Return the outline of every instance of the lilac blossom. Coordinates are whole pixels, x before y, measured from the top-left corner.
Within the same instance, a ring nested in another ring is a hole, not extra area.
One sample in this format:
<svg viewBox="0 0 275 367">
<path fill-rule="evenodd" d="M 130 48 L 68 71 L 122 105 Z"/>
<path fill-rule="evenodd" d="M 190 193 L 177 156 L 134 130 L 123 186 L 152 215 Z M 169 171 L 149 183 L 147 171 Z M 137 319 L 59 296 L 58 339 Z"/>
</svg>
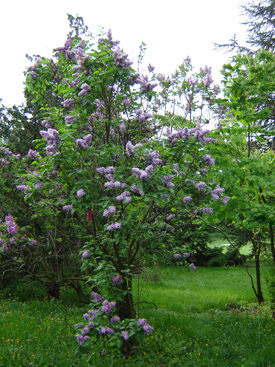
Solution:
<svg viewBox="0 0 275 367">
<path fill-rule="evenodd" d="M 109 206 L 108 208 L 104 210 L 103 215 L 105 217 L 110 215 L 116 212 L 116 207 L 114 206 Z"/>
<path fill-rule="evenodd" d="M 132 141 L 128 141 L 126 145 L 126 155 L 129 156 L 132 154 L 134 154 L 136 148 L 141 147 L 143 146 L 141 145 L 143 144 L 139 143 L 133 146 L 131 142 Z"/>
<path fill-rule="evenodd" d="M 128 203 L 131 202 L 130 192 L 129 191 L 125 191 L 118 196 L 116 198 L 117 201 L 120 201 Z"/>
<path fill-rule="evenodd" d="M 175 216 L 174 214 L 170 214 L 166 219 L 166 221 L 170 222 Z"/>
<path fill-rule="evenodd" d="M 120 67 L 122 68 L 126 68 L 130 66 L 133 62 L 132 62 L 128 59 L 128 55 L 124 53 L 123 52 L 120 48 L 121 47 L 117 47 L 114 52 L 113 54 L 115 62 L 115 65 Z"/>
<path fill-rule="evenodd" d="M 43 185 L 42 182 L 39 181 L 36 185 L 35 183 L 35 188 L 36 190 L 40 190 L 41 189 Z"/>
<path fill-rule="evenodd" d="M 146 323 L 147 324 L 143 325 L 144 334 L 147 336 L 150 331 L 154 330 L 154 328 L 148 324 Z"/>
<path fill-rule="evenodd" d="M 126 106 L 130 106 L 131 102 L 129 98 L 125 99 L 122 101 L 122 103 L 125 107 Z"/>
<path fill-rule="evenodd" d="M 201 212 L 206 214 L 209 215 L 213 214 L 213 208 L 204 207 L 206 208 L 201 208 L 200 210 Z"/>
<path fill-rule="evenodd" d="M 120 131 L 123 132 L 126 130 L 126 126 L 124 122 L 122 122 L 119 127 Z"/>
<path fill-rule="evenodd" d="M 37 158 L 35 157 L 39 156 L 39 153 L 35 150 L 29 149 L 28 153 L 28 157 L 33 158 Z"/>
<path fill-rule="evenodd" d="M 225 189 L 220 187 L 220 185 L 218 184 L 215 189 L 211 192 L 211 197 L 216 200 L 219 200 L 220 196 L 219 198 L 219 194 L 223 193 Z"/>
<path fill-rule="evenodd" d="M 84 336 L 81 335 L 77 336 L 77 341 L 80 345 L 84 344 L 82 343 L 86 341 L 90 338 L 88 336 Z"/>
<path fill-rule="evenodd" d="M 190 257 L 190 253 L 185 253 L 187 252 L 183 253 L 183 257 L 185 258 L 189 258 Z"/>
<path fill-rule="evenodd" d="M 195 267 L 194 263 L 191 263 L 189 266 L 190 269 L 192 270 L 196 270 L 196 265 Z"/>
<path fill-rule="evenodd" d="M 136 112 L 136 120 L 140 123 L 142 124 L 152 117 L 152 115 L 150 113 L 146 112 L 145 113 L 142 109 L 138 109 Z"/>
<path fill-rule="evenodd" d="M 10 214 L 8 214 L 5 218 L 5 223 L 7 226 L 7 231 L 8 233 L 13 235 L 17 234 L 18 230 L 18 228 L 15 222 L 14 221 L 13 216 Z"/>
<path fill-rule="evenodd" d="M 2 251 L 8 251 L 8 247 L 6 242 L 5 241 L 2 245 Z"/>
<path fill-rule="evenodd" d="M 187 196 L 183 198 L 183 203 L 186 204 L 187 204 L 193 200 L 192 198 L 193 197 Z"/>
<path fill-rule="evenodd" d="M 46 139 L 48 145 L 46 148 L 46 153 L 48 156 L 58 151 L 57 146 L 60 140 L 58 131 L 54 129 L 49 128 L 47 131 L 42 130 L 40 133 L 41 136 Z"/>
<path fill-rule="evenodd" d="M 142 75 L 139 79 L 140 87 L 142 92 L 149 92 L 153 90 L 157 85 L 157 83 L 150 83 L 148 80 L 148 76 L 146 76 Z"/>
<path fill-rule="evenodd" d="M 114 335 L 114 330 L 111 328 L 110 327 L 106 327 L 106 334 L 113 335 Z"/>
<path fill-rule="evenodd" d="M 195 186 L 198 191 L 202 191 L 204 187 L 207 187 L 206 183 L 201 181 L 200 182 L 195 185 Z"/>
<path fill-rule="evenodd" d="M 142 170 L 138 168 L 132 168 L 132 172 L 136 175 L 135 176 L 141 180 L 147 181 L 150 177 L 150 174 L 153 168 L 153 165 L 150 165 L 146 167 L 145 170 Z"/>
<path fill-rule="evenodd" d="M 81 189 L 77 191 L 76 195 L 78 196 L 76 197 L 80 197 L 79 198 L 85 195 L 85 191 L 81 188 Z"/>
<path fill-rule="evenodd" d="M 65 123 L 68 124 L 69 124 L 75 121 L 77 119 L 75 117 L 68 115 L 66 116 L 65 117 Z"/>
<path fill-rule="evenodd" d="M 113 316 L 110 320 L 110 324 L 115 324 L 120 321 L 120 318 L 117 316 Z"/>
<path fill-rule="evenodd" d="M 65 211 L 72 211 L 73 208 L 72 205 L 66 205 L 61 208 Z"/>
<path fill-rule="evenodd" d="M 135 194 L 144 195 L 144 191 L 141 189 L 135 184 L 133 185 L 132 185 L 130 189 L 131 189 L 131 191 L 135 193 Z"/>
<path fill-rule="evenodd" d="M 116 286 L 118 286 L 121 282 L 122 276 L 120 275 L 116 275 L 118 276 L 114 276 L 112 282 L 113 280 L 113 285 Z"/>
<path fill-rule="evenodd" d="M 207 166 L 213 166 L 215 164 L 215 160 L 211 158 L 212 157 L 208 154 L 207 154 L 202 157 L 204 161 Z"/>
<path fill-rule="evenodd" d="M 178 254 L 174 254 L 173 257 L 176 259 L 180 259 L 181 258 L 181 254 L 177 253 Z"/>
<path fill-rule="evenodd" d="M 101 335 L 105 335 L 106 333 L 106 328 L 104 327 L 102 328 L 100 328 L 99 333 Z"/>
<path fill-rule="evenodd" d="M 48 129 L 52 127 L 53 125 L 53 123 L 51 121 L 43 120 L 41 121 L 41 125 L 45 126 L 46 129 Z"/>
<path fill-rule="evenodd" d="M 106 168 L 104 167 L 100 167 L 96 169 L 97 172 L 103 175 L 104 174 L 115 174 L 115 168 L 112 166 L 110 166 Z"/>
<path fill-rule="evenodd" d="M 82 334 L 83 335 L 84 335 L 90 332 L 90 328 L 86 326 L 86 327 L 83 328 L 81 332 Z"/>
<path fill-rule="evenodd" d="M 121 331 L 123 332 L 121 333 L 123 338 L 125 339 L 123 340 L 128 340 L 129 338 L 129 332 L 125 331 Z"/>
<path fill-rule="evenodd" d="M 145 151 L 148 153 L 149 157 L 148 159 L 147 157 L 147 162 L 152 165 L 154 166 L 163 164 L 163 162 L 159 157 L 159 151 L 157 150 L 152 152 L 148 151 Z"/>
<path fill-rule="evenodd" d="M 83 317 L 85 321 L 89 321 L 90 319 L 90 315 L 88 313 L 84 313 L 86 314 L 83 314 Z"/>
<path fill-rule="evenodd" d="M 92 90 L 92 88 L 86 83 L 85 83 L 81 85 L 81 90 L 78 94 L 78 96 L 85 96 L 89 94 Z"/>
<path fill-rule="evenodd" d="M 115 302 L 109 302 L 108 300 L 104 300 L 104 303 L 103 301 L 101 311 L 107 314 L 109 314 L 111 311 L 114 306 L 115 308 L 116 303 L 115 305 Z"/>
<path fill-rule="evenodd" d="M 221 197 L 221 201 L 223 205 L 226 205 L 230 199 L 231 198 L 227 196 L 222 198 Z"/>
<path fill-rule="evenodd" d="M 17 190 L 18 190 L 22 192 L 26 195 L 28 190 L 31 188 L 27 185 L 18 185 L 16 186 Z"/>
<path fill-rule="evenodd" d="M 91 141 L 92 137 L 92 136 L 93 135 L 89 134 L 85 136 L 81 139 L 76 139 L 75 141 L 77 148 L 83 149 L 87 149 Z"/>
<path fill-rule="evenodd" d="M 112 224 L 111 224 L 107 227 L 107 231 L 112 232 L 118 229 L 121 229 L 121 223 L 116 222 Z"/>
<path fill-rule="evenodd" d="M 82 254 L 82 258 L 85 258 L 89 257 L 90 250 L 89 252 L 89 250 L 85 250 Z"/>
<path fill-rule="evenodd" d="M 106 187 L 110 189 L 126 188 L 124 187 L 126 187 L 126 183 L 122 183 L 119 181 L 110 180 L 109 182 L 104 183 L 104 187 Z M 111 178 L 110 175 L 109 178 Z M 108 178 L 107 176 L 106 178 Z"/>
<path fill-rule="evenodd" d="M 99 302 L 103 301 L 104 298 L 99 294 L 95 292 L 92 292 L 91 294 L 95 302 Z"/>
<path fill-rule="evenodd" d="M 16 244 L 17 242 L 16 236 L 15 238 L 14 236 L 9 240 L 10 244 Z M 31 244 L 30 242 L 29 244 Z"/>
<path fill-rule="evenodd" d="M 63 106 L 66 107 L 72 107 L 74 103 L 74 99 L 65 99 L 67 100 L 63 101 Z"/>
<path fill-rule="evenodd" d="M 139 319 L 138 322 L 138 326 L 144 326 L 147 322 L 147 320 L 145 319 Z"/>
<path fill-rule="evenodd" d="M 172 175 L 169 176 L 162 176 L 162 180 L 161 184 L 164 186 L 168 188 L 172 188 L 176 186 L 171 182 L 173 180 L 174 176 Z"/>
</svg>

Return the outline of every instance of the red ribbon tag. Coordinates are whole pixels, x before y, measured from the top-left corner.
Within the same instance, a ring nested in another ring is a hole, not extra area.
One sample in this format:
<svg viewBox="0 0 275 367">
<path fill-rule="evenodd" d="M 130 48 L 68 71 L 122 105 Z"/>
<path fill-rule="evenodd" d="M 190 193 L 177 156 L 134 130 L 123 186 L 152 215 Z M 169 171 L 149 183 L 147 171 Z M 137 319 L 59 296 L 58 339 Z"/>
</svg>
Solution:
<svg viewBox="0 0 275 367">
<path fill-rule="evenodd" d="M 93 219 L 93 214 L 92 210 L 88 210 L 88 221 L 92 221 Z"/>
</svg>

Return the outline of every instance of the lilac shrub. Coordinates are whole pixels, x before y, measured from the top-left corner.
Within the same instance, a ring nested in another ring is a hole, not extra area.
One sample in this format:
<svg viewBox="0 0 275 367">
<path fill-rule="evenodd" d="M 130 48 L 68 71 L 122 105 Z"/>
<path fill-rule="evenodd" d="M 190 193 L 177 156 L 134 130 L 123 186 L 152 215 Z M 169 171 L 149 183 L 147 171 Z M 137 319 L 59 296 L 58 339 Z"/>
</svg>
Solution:
<svg viewBox="0 0 275 367">
<path fill-rule="evenodd" d="M 83 316 L 84 321 L 75 325 L 75 327 L 78 331 L 76 338 L 80 346 L 88 346 L 95 343 L 100 344 L 100 347 L 104 353 L 109 353 L 112 351 L 121 350 L 128 354 L 127 349 L 128 345 L 137 341 L 140 341 L 147 336 L 154 328 L 148 324 L 146 319 L 126 319 L 122 320 L 117 314 L 116 302 L 110 302 L 102 297 L 99 293 L 92 292 L 93 301 L 91 305 L 92 309 L 88 310 Z M 113 279 L 113 285 L 118 286 L 121 280 L 121 276 L 115 276 Z"/>
<path fill-rule="evenodd" d="M 132 331 L 129 325 L 145 335 L 152 329 L 145 320 L 137 322 L 132 290 L 133 270 L 146 258 L 157 252 L 163 252 L 163 239 L 166 234 L 173 232 L 173 223 L 183 213 L 190 213 L 198 218 L 211 214 L 213 201 L 223 204 L 227 201 L 222 189 L 215 181 L 215 161 L 208 153 L 208 145 L 217 143 L 207 135 L 210 131 L 203 129 L 204 120 L 201 114 L 218 92 L 212 86 L 211 70 L 207 67 L 192 75 L 191 59 L 186 59 L 173 76 L 166 77 L 156 74 L 152 65 L 148 69 L 149 75 L 138 74 L 132 67 L 128 57 L 109 33 L 99 39 L 97 45 L 91 47 L 78 37 L 66 40 L 65 45 L 55 50 L 55 61 L 42 58 L 35 70 L 35 78 L 32 70 L 27 71 L 26 86 L 31 98 L 40 100 L 44 92 L 41 86 L 48 81 L 43 78 L 54 69 L 55 83 L 51 95 L 56 96 L 55 107 L 45 104 L 39 109 L 43 115 L 39 155 L 31 154 L 31 168 L 27 166 L 20 178 L 18 190 L 38 218 L 52 218 L 49 226 L 52 230 L 56 218 L 71 229 L 69 239 L 74 243 L 80 243 L 83 264 L 82 269 L 88 274 L 88 280 L 97 280 L 96 287 L 105 298 L 96 298 L 98 312 L 88 317 L 78 338 L 80 344 L 88 343 L 93 332 L 109 341 L 118 333 L 123 342 L 122 351 L 129 354 L 138 333 Z M 60 233 L 62 241 L 67 241 L 68 233 Z M 168 109 L 175 111 L 184 105 L 183 111 L 170 114 Z M 121 320 L 121 324 L 109 321 L 115 316 Z M 100 315 L 104 321 L 95 326 Z M 115 289 L 109 290 L 112 281 Z"/>
</svg>

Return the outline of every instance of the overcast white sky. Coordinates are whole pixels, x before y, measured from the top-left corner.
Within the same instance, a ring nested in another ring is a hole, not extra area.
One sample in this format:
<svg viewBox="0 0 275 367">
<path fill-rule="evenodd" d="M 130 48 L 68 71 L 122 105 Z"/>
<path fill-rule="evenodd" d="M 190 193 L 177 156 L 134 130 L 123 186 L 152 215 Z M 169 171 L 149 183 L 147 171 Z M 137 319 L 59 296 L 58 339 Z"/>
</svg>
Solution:
<svg viewBox="0 0 275 367">
<path fill-rule="evenodd" d="M 150 62 L 155 67 L 157 72 L 171 75 L 186 56 L 190 56 L 196 69 L 205 65 L 212 66 L 215 81 L 219 82 L 219 71 L 229 56 L 213 50 L 213 42 L 224 43 L 236 33 L 243 41 L 245 28 L 239 24 L 244 19 L 240 17 L 240 4 L 246 4 L 249 0 L 118 0 L 0 0 L 0 38 L 1 42 L 0 75 L 0 97 L 6 106 L 23 103 L 23 70 L 31 64 L 25 59 L 26 54 L 33 55 L 50 56 L 53 48 L 64 45 L 69 28 L 66 14 L 78 15 L 83 17 L 86 24 L 93 33 L 97 34 L 99 25 L 107 29 L 112 28 L 113 38 L 121 41 L 121 46 L 134 62 L 139 50 L 139 45 L 143 41 L 147 44 L 146 65 Z"/>
</svg>

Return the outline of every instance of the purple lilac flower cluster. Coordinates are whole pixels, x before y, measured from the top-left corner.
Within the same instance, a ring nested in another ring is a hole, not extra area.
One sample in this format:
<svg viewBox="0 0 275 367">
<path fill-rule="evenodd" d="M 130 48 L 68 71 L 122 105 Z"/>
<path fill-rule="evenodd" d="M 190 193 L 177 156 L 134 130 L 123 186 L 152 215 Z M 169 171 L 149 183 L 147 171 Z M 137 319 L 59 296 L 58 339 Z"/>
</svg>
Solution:
<svg viewBox="0 0 275 367">
<path fill-rule="evenodd" d="M 75 52 L 74 50 L 69 50 L 72 42 L 72 39 L 67 39 L 65 42 L 64 46 L 56 48 L 55 51 L 61 52 L 61 53 L 65 54 L 66 59 L 68 60 L 72 60 L 74 61 L 76 57 Z"/>
<path fill-rule="evenodd" d="M 107 227 L 107 231 L 112 232 L 118 229 L 121 229 L 121 223 L 116 222 L 112 224 L 111 224 Z"/>
<path fill-rule="evenodd" d="M 126 145 L 126 155 L 129 156 L 133 154 L 134 154 L 136 148 L 141 147 L 143 146 L 141 145 L 143 144 L 139 143 L 135 145 L 132 145 L 131 141 L 128 141 Z"/>
<path fill-rule="evenodd" d="M 49 128 L 47 131 L 42 130 L 40 133 L 41 136 L 46 139 L 48 145 L 46 148 L 46 154 L 49 155 L 50 155 L 59 151 L 57 147 L 59 142 L 59 134 L 57 130 Z"/>
<path fill-rule="evenodd" d="M 172 132 L 169 128 L 166 130 L 167 140 L 170 144 L 172 146 L 176 140 L 190 139 L 191 136 L 193 136 L 204 145 L 215 140 L 211 138 L 206 138 L 206 136 L 209 132 L 209 130 L 202 130 L 201 126 L 198 122 L 195 128 L 191 128 L 185 127 L 182 129 L 179 125 L 176 132 Z"/>
<path fill-rule="evenodd" d="M 127 68 L 134 62 L 132 62 L 128 59 L 128 55 L 124 53 L 123 52 L 120 48 L 121 47 L 117 47 L 114 52 L 113 55 L 115 63 L 115 65 L 120 67 L 123 68 Z"/>
<path fill-rule="evenodd" d="M 27 153 L 29 158 L 35 158 L 40 155 L 39 154 L 36 150 L 35 150 L 29 149 L 28 153 Z"/>
<path fill-rule="evenodd" d="M 159 152 L 158 150 L 151 152 L 148 150 L 145 152 L 150 156 L 147 159 L 147 163 L 154 166 L 163 164 L 163 162 L 159 157 Z"/>
<path fill-rule="evenodd" d="M 70 124 L 76 120 L 76 118 L 70 115 L 66 115 L 65 118 L 65 122 L 66 124 Z"/>
<path fill-rule="evenodd" d="M 147 336 L 150 331 L 154 330 L 154 328 L 148 324 L 146 319 L 140 319 L 138 320 L 138 324 L 140 327 L 141 325 L 144 331 L 144 334 Z"/>
<path fill-rule="evenodd" d="M 89 250 L 85 250 L 82 254 L 82 258 L 88 258 L 89 256 L 90 251 Z"/>
<path fill-rule="evenodd" d="M 150 83 L 148 79 L 148 76 L 146 76 L 142 75 L 142 77 L 141 75 L 139 79 L 140 87 L 142 92 L 149 92 L 153 90 L 158 84 L 156 83 Z"/>
<path fill-rule="evenodd" d="M 117 201 L 121 201 L 126 203 L 130 203 L 131 202 L 131 198 L 130 195 L 131 195 L 129 191 L 125 191 L 123 192 L 118 196 L 116 198 Z"/>
<path fill-rule="evenodd" d="M 122 276 L 120 275 L 116 275 L 118 276 L 114 276 L 112 282 L 113 280 L 113 285 L 116 286 L 118 286 L 121 282 Z"/>
<path fill-rule="evenodd" d="M 77 148 L 82 149 L 87 149 L 91 141 L 92 137 L 92 136 L 93 135 L 89 134 L 85 136 L 81 139 L 76 139 L 75 141 Z"/>
<path fill-rule="evenodd" d="M 141 109 L 140 109 L 136 111 L 136 120 L 140 123 L 142 124 L 152 117 L 151 113 L 145 112 Z"/>
<path fill-rule="evenodd" d="M 187 204 L 193 200 L 192 198 L 193 197 L 187 196 L 183 198 L 183 203 L 186 204 Z"/>
<path fill-rule="evenodd" d="M 16 186 L 17 190 L 18 190 L 24 193 L 24 195 L 26 195 L 28 190 L 31 188 L 27 185 L 21 184 L 23 185 L 18 185 Z"/>
<path fill-rule="evenodd" d="M 206 166 L 213 166 L 215 164 L 215 160 L 211 158 L 212 157 L 208 154 L 207 154 L 202 157 Z"/>
<path fill-rule="evenodd" d="M 78 92 L 78 96 L 85 96 L 91 93 L 92 89 L 87 83 L 85 83 L 81 85 L 81 89 L 79 93 Z"/>
<path fill-rule="evenodd" d="M 78 190 L 76 194 L 78 198 L 83 197 L 85 195 L 85 191 L 81 188 L 82 189 Z"/>
<path fill-rule="evenodd" d="M 114 206 L 109 206 L 108 208 L 104 210 L 103 215 L 105 217 L 106 217 L 116 212 L 116 207 Z"/>
<path fill-rule="evenodd" d="M 141 196 L 144 195 L 144 191 L 141 189 L 135 184 L 133 185 L 132 185 L 130 189 L 131 189 L 132 192 Z"/>
<path fill-rule="evenodd" d="M 200 68 L 200 73 L 203 73 L 204 74 L 202 80 L 203 84 L 204 82 L 204 87 L 208 87 L 212 84 L 213 80 L 211 73 L 211 67 L 209 67 L 205 66 L 204 68 Z"/>
<path fill-rule="evenodd" d="M 151 171 L 152 171 L 153 167 L 153 165 L 149 165 L 149 166 L 144 169 L 146 170 L 142 170 L 138 168 L 132 168 L 132 171 L 138 179 L 146 181 L 149 180 Z"/>
<path fill-rule="evenodd" d="M 170 214 L 166 219 L 167 222 L 169 222 L 176 216 L 174 214 Z"/>
<path fill-rule="evenodd" d="M 211 197 L 216 200 L 219 200 L 220 199 L 219 194 L 223 193 L 225 189 L 220 187 L 220 185 L 218 184 L 215 189 L 211 192 Z"/>
<path fill-rule="evenodd" d="M 13 216 L 10 214 L 8 214 L 5 218 L 5 223 L 7 226 L 7 231 L 8 233 L 13 235 L 17 234 L 18 230 L 18 227 L 14 221 Z"/>
<path fill-rule="evenodd" d="M 172 181 L 174 177 L 174 175 L 169 175 L 171 176 L 162 176 L 162 180 L 161 184 L 165 187 L 170 188 L 176 187 L 175 186 L 172 182 Z"/>
<path fill-rule="evenodd" d="M 72 211 L 73 208 L 72 205 L 65 205 L 61 208 L 65 211 Z"/>
<path fill-rule="evenodd" d="M 102 304 L 101 311 L 105 313 L 106 314 L 107 314 L 111 313 L 112 307 L 113 309 L 116 305 L 116 303 L 114 302 L 109 302 L 108 300 L 104 300 Z"/>
</svg>

